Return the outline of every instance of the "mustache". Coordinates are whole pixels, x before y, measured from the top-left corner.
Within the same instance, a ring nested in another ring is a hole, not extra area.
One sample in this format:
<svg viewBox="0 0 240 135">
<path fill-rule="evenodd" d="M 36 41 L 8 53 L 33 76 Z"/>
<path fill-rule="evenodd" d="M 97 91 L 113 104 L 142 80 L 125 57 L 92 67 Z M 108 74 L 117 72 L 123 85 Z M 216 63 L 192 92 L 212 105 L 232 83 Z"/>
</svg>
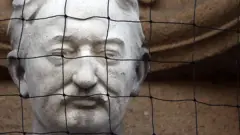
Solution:
<svg viewBox="0 0 240 135">
<path fill-rule="evenodd" d="M 100 103 L 104 103 L 109 101 L 107 100 L 109 100 L 107 95 L 108 93 L 105 86 L 101 83 L 97 83 L 95 86 L 88 89 L 85 89 L 81 88 L 76 84 L 72 82 L 67 85 L 64 86 L 64 95 L 65 93 L 64 99 L 66 102 L 70 102 L 76 100 L 91 100 L 96 101 Z M 63 91 L 63 89 L 60 90 Z"/>
<path fill-rule="evenodd" d="M 49 90 L 46 94 L 63 94 L 63 93 L 63 92 L 58 92 L 61 91 L 59 90 L 64 91 L 64 93 L 65 94 L 70 96 L 74 96 L 77 94 L 66 94 L 66 92 L 65 92 L 67 89 L 66 87 L 69 85 L 75 85 L 76 92 L 77 91 L 97 91 L 98 88 L 95 87 L 98 87 L 100 85 L 102 86 L 102 90 L 103 88 L 106 92 L 106 93 L 92 93 L 93 96 L 94 95 L 98 95 L 102 94 L 103 95 L 105 94 L 107 97 L 107 94 L 112 95 L 110 96 L 115 96 L 119 95 L 119 92 L 115 90 L 114 86 L 108 84 L 110 83 L 103 80 L 101 79 L 103 78 L 98 78 L 98 81 L 96 85 L 95 86 L 88 89 L 86 89 L 82 88 L 75 83 L 74 83 L 72 79 L 72 75 L 67 75 L 69 76 L 65 76 L 64 79 L 62 79 L 56 82 L 57 81 L 52 82 L 51 80 L 44 80 L 47 82 L 55 84 L 56 85 L 49 85 L 44 88 L 45 89 L 49 89 Z M 92 95 L 91 94 L 87 94 L 90 95 Z M 79 96 L 81 96 L 80 94 Z"/>
</svg>

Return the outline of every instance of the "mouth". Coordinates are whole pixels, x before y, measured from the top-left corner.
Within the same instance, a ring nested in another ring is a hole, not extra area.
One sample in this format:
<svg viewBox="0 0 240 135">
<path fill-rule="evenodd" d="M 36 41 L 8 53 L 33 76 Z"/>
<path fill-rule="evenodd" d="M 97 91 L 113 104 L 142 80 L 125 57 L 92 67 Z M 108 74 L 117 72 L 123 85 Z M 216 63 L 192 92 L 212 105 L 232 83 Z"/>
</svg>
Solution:
<svg viewBox="0 0 240 135">
<path fill-rule="evenodd" d="M 68 105 L 72 106 L 79 109 L 93 109 L 97 107 L 102 104 L 103 104 L 103 102 L 101 98 L 99 97 L 68 97 L 68 99 L 65 99 L 65 102 L 63 99 L 62 103 L 67 106 Z"/>
</svg>

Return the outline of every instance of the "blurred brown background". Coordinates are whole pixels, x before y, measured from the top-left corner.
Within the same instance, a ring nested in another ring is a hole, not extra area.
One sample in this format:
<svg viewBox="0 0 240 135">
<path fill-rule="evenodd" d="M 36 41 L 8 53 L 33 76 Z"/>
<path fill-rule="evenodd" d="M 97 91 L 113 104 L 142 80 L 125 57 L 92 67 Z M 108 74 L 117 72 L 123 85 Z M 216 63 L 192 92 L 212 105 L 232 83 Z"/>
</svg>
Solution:
<svg viewBox="0 0 240 135">
<path fill-rule="evenodd" d="M 152 20 L 163 23 L 152 23 L 151 41 L 148 41 L 153 61 L 162 61 L 160 62 L 151 62 L 152 70 L 145 82 L 142 86 L 140 95 L 151 95 L 157 98 L 171 100 L 193 99 L 195 90 L 197 101 L 217 105 L 222 104 L 235 106 L 240 104 L 239 98 L 240 86 L 239 77 L 240 79 L 240 62 L 239 29 L 240 0 L 199 0 L 194 7 L 194 0 L 157 0 L 150 2 L 152 0 L 140 0 L 141 20 L 149 20 L 149 9 L 152 8 Z M 156 135 L 196 135 L 196 117 L 197 123 L 198 135 L 240 135 L 239 124 L 239 109 L 235 107 L 221 106 L 211 106 L 200 103 L 196 103 L 196 111 L 194 101 L 188 101 L 174 102 L 153 99 L 153 118 Z M 126 126 L 126 135 L 141 135 L 152 134 L 153 130 L 152 125 L 152 113 L 151 100 L 148 98 L 135 97 L 128 108 L 125 120 Z M 20 97 L 14 96 L 0 96 L 0 132 L 22 131 L 21 102 Z M 6 60 L 0 59 L 0 95 L 18 94 L 18 91 L 9 76 L 6 66 Z M 5 58 L 6 54 L 10 50 L 9 39 L 6 33 L 8 21 L 0 21 L 0 58 Z M 28 100 L 23 100 L 24 124 L 25 131 L 31 132 L 31 111 Z M 10 17 L 11 11 L 11 0 L 0 0 L 0 20 L 4 20 Z M 142 23 L 146 37 L 149 39 L 150 27 L 150 23 Z M 191 62 L 193 54 L 194 63 L 183 63 L 179 61 Z M 188 25 L 194 22 L 199 27 L 194 28 L 192 25 Z M 196 14 L 194 15 L 194 9 Z"/>
</svg>

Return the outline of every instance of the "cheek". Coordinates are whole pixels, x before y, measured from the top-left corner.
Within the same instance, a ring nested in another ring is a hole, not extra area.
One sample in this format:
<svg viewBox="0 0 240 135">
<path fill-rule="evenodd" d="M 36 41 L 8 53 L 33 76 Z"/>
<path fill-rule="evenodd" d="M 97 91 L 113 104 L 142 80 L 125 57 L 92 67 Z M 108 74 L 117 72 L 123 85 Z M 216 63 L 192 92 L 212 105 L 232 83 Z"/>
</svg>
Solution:
<svg viewBox="0 0 240 135">
<path fill-rule="evenodd" d="M 53 94 L 51 90 L 54 90 L 55 87 L 56 89 L 58 85 L 61 86 L 62 84 L 62 80 L 63 76 L 62 73 L 62 69 L 59 67 L 54 67 L 45 59 L 47 58 L 39 58 L 35 59 L 31 59 L 27 60 L 26 65 L 26 79 L 29 90 L 29 93 L 34 96 L 40 96 L 48 94 Z"/>
<path fill-rule="evenodd" d="M 122 66 L 117 67 L 113 67 L 109 68 L 108 77 L 109 87 L 111 87 L 116 90 L 115 91 L 119 93 L 118 97 L 119 96 L 129 96 L 131 92 L 134 82 L 136 76 L 134 68 L 134 65 L 128 62 L 123 62 Z"/>
</svg>

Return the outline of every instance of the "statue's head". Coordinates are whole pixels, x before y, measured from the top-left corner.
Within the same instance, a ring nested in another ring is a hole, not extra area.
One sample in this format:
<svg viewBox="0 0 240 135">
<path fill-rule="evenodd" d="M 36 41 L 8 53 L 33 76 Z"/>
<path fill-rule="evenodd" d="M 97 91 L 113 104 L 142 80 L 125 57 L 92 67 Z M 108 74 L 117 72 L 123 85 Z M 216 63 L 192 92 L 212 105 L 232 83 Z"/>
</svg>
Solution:
<svg viewBox="0 0 240 135">
<path fill-rule="evenodd" d="M 112 128 L 114 131 L 122 121 L 130 95 L 138 93 L 140 85 L 145 78 L 148 72 L 149 66 L 147 61 L 139 61 L 148 57 L 148 51 L 143 45 L 144 37 L 141 26 L 139 20 L 138 5 L 137 0 L 109 0 L 109 10 L 108 9 L 108 0 L 68 0 L 65 8 L 65 0 L 25 0 L 24 15 L 21 16 L 24 0 L 13 0 L 14 9 L 12 18 L 16 18 L 23 17 L 30 20 L 23 22 L 17 19 L 11 21 L 9 27 L 9 32 L 11 36 L 11 42 L 13 49 L 8 55 L 9 61 L 9 71 L 14 81 L 19 88 L 22 95 L 30 97 L 34 114 L 35 124 L 38 123 L 34 130 L 52 131 L 61 130 L 65 131 L 66 125 L 71 132 L 109 132 L 109 121 Z M 65 10 L 68 17 L 58 16 L 56 15 L 64 15 Z M 107 20 L 109 11 L 109 17 L 113 20 Z M 88 97 L 77 97 L 79 96 L 90 96 Z M 33 20 L 37 18 L 43 18 L 41 19 Z"/>
</svg>

